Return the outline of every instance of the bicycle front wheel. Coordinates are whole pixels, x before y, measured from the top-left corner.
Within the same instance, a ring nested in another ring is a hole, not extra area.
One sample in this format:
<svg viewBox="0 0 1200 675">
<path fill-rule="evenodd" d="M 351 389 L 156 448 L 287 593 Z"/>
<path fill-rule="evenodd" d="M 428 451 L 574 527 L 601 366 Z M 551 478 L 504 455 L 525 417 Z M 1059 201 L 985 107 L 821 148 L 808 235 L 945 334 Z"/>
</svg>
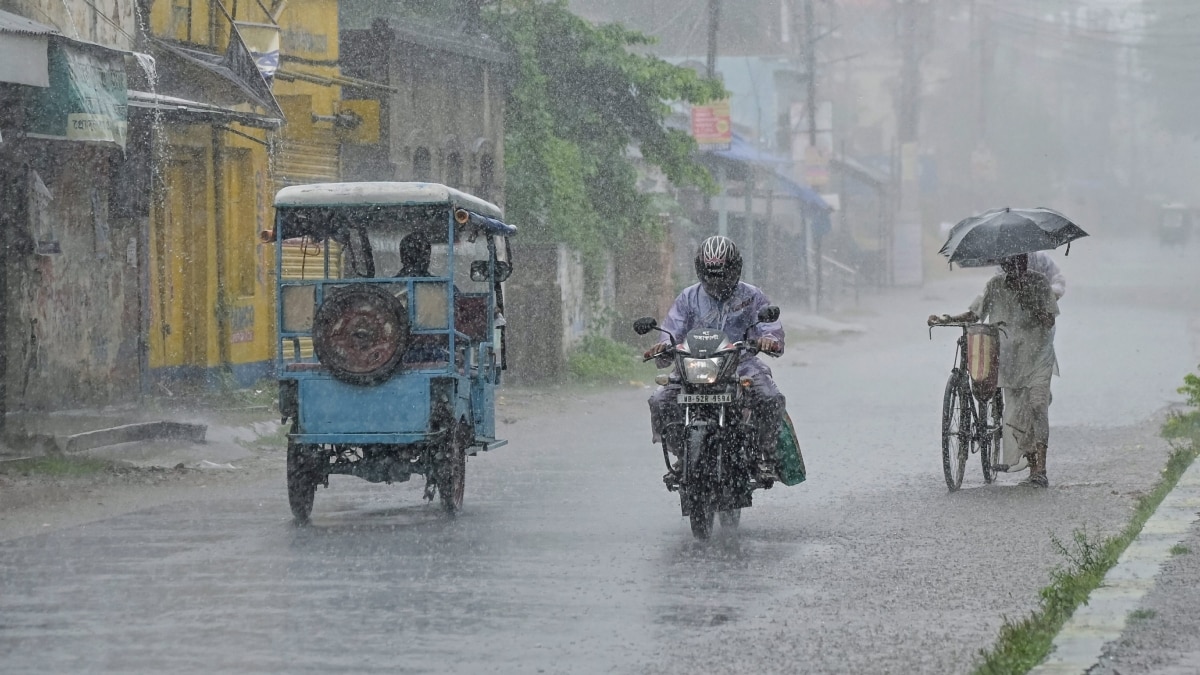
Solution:
<svg viewBox="0 0 1200 675">
<path fill-rule="evenodd" d="M 961 378 L 953 375 L 947 382 L 944 396 L 942 416 L 942 455 L 945 480 L 949 490 L 954 491 L 960 488 L 974 437 L 974 411 L 970 392 Z"/>
</svg>

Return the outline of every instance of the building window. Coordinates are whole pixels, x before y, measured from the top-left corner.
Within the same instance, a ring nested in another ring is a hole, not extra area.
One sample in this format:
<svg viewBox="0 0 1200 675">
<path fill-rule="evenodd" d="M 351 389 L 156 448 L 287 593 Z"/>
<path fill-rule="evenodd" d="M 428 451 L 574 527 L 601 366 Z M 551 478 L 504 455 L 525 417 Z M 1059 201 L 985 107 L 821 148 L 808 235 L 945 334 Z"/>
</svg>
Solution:
<svg viewBox="0 0 1200 675">
<path fill-rule="evenodd" d="M 454 152 L 447 155 L 446 170 L 446 181 L 449 186 L 459 188 L 463 188 L 463 163 L 460 153 Z"/>
<path fill-rule="evenodd" d="M 493 200 L 494 178 L 494 171 L 495 169 L 493 156 L 489 153 L 484 153 L 480 158 L 480 163 L 479 168 L 480 176 L 479 197 L 486 200 Z"/>
<path fill-rule="evenodd" d="M 429 182 L 432 178 L 432 166 L 431 155 L 428 149 L 424 147 L 420 147 L 413 153 L 413 168 L 412 175 L 414 180 Z"/>
</svg>

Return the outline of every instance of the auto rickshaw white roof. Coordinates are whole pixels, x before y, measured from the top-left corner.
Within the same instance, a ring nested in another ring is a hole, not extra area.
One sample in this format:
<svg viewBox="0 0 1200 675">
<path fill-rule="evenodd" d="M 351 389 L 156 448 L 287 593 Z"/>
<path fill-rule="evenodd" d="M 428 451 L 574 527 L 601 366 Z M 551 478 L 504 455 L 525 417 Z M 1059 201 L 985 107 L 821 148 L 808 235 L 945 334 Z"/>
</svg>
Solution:
<svg viewBox="0 0 1200 675">
<path fill-rule="evenodd" d="M 446 203 L 492 218 L 503 218 L 503 213 L 499 207 L 491 203 L 442 184 L 418 182 L 347 182 L 343 183 L 321 183 L 292 186 L 281 189 L 275 197 L 275 207 L 377 205 L 434 204 Z"/>
</svg>

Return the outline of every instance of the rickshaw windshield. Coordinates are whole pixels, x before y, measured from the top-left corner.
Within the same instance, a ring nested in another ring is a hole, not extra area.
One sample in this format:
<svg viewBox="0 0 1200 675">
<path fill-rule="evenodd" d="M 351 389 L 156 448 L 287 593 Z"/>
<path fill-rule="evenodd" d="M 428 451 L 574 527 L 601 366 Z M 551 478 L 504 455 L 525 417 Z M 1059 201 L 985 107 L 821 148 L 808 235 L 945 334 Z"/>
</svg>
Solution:
<svg viewBox="0 0 1200 675">
<path fill-rule="evenodd" d="M 450 207 L 444 204 L 434 205 L 296 207 L 281 209 L 278 214 L 279 233 L 285 245 L 303 248 L 305 258 L 313 258 L 299 276 L 306 279 L 431 277 L 452 279 L 457 289 L 467 292 L 485 292 L 488 288 L 487 282 L 471 281 L 470 261 L 490 259 L 489 243 L 494 238 L 469 224 L 457 226 L 453 229 L 455 269 L 449 269 L 451 237 Z M 411 253 L 427 247 L 428 257 Z M 326 251 L 329 255 L 328 268 L 323 264 Z M 425 264 L 411 264 L 414 257 L 420 262 Z M 504 246 L 496 251 L 503 257 Z"/>
</svg>

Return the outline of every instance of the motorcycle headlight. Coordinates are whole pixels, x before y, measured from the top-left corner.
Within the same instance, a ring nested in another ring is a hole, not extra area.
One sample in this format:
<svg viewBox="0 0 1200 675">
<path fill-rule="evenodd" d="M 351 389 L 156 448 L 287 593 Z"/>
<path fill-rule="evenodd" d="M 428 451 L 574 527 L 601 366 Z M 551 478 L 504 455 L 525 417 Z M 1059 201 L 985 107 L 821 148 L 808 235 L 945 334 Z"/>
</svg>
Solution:
<svg viewBox="0 0 1200 675">
<path fill-rule="evenodd" d="M 684 359 L 684 377 L 689 383 L 698 384 L 712 384 L 716 382 L 725 357 L 718 357 L 706 359 Z"/>
</svg>

